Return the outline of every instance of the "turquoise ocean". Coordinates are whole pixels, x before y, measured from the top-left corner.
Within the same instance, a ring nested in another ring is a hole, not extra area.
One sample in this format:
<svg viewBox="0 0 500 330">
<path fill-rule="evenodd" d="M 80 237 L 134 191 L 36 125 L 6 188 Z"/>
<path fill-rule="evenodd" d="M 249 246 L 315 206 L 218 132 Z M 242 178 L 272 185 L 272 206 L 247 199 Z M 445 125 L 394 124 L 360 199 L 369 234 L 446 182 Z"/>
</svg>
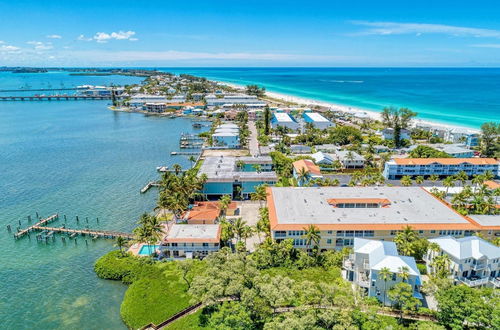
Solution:
<svg viewBox="0 0 500 330">
<path fill-rule="evenodd" d="M 130 232 L 141 213 L 151 211 L 155 205 L 156 194 L 154 190 L 142 195 L 138 191 L 146 182 L 156 177 L 156 166 L 178 163 L 188 167 L 189 161 L 183 156 L 170 156 L 170 152 L 178 150 L 178 137 L 181 132 L 193 132 L 191 119 L 172 119 L 109 111 L 107 101 L 1 102 L 0 108 L 0 329 L 118 329 L 125 328 L 119 316 L 119 306 L 127 286 L 112 281 L 98 280 L 93 271 L 93 264 L 98 257 L 113 248 L 112 242 L 105 240 L 88 241 L 88 247 L 83 238 L 62 242 L 60 236 L 46 245 L 37 243 L 34 236 L 16 241 L 6 228 L 9 223 L 15 230 L 20 220 L 23 228 L 28 225 L 28 215 L 34 218 L 37 211 L 42 217 L 58 212 L 62 217 L 57 224 L 64 224 L 63 215 L 67 215 L 67 227 L 87 227 Z M 164 68 L 164 72 L 187 73 L 239 84 L 259 83 L 271 91 L 330 102 L 377 110 L 387 105 L 406 106 L 418 111 L 420 118 L 477 128 L 483 121 L 500 120 L 500 69 L 350 69 L 220 68 L 208 69 L 194 68 L 172 69 Z M 62 72 L 31 74 L 16 74 L 0 72 L 0 89 L 33 88 L 63 88 L 86 84 L 100 85 L 136 83 L 140 78 L 116 76 L 72 76 Z M 74 218 L 79 215 L 79 224 Z"/>
<path fill-rule="evenodd" d="M 387 106 L 407 107 L 418 112 L 418 119 L 473 128 L 479 128 L 484 121 L 500 121 L 500 68 L 349 68 L 165 68 L 161 70 L 177 73 L 184 73 L 203 76 L 216 80 L 238 84 L 257 84 L 265 87 L 269 91 L 360 108 L 373 111 L 380 111 Z"/>
</svg>

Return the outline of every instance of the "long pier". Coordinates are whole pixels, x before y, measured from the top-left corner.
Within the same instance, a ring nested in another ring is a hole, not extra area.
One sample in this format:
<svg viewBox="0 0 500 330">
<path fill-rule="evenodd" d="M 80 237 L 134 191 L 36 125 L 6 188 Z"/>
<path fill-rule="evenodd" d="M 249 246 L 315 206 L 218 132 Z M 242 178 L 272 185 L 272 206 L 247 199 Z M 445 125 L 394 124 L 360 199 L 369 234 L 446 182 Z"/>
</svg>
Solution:
<svg viewBox="0 0 500 330">
<path fill-rule="evenodd" d="M 52 215 L 39 221 L 33 225 L 17 232 L 14 236 L 16 239 L 19 238 L 20 238 L 32 231 L 34 227 L 39 227 L 49 223 L 50 222 L 58 219 L 59 218 L 58 214 L 53 214 L 55 215 Z"/>
<path fill-rule="evenodd" d="M 159 187 L 160 185 L 160 183 L 153 181 L 151 181 L 147 183 L 140 191 L 140 193 L 145 193 L 152 187 Z"/>
<path fill-rule="evenodd" d="M 132 239 L 134 238 L 133 234 L 129 233 L 120 232 L 89 229 L 73 229 L 62 227 L 50 227 L 34 225 L 34 226 L 29 227 L 33 230 L 54 232 L 57 233 L 67 233 L 73 235 L 73 234 L 80 235 L 86 235 L 91 236 L 95 238 L 99 237 L 104 238 L 109 238 L 113 239 L 117 237 L 122 237 L 126 239 Z"/>
<path fill-rule="evenodd" d="M 63 87 L 59 88 L 48 88 L 28 89 L 2 89 L 1 88 L 0 93 L 8 92 L 12 93 L 21 92 L 31 92 L 50 91 L 61 91 L 78 90 L 78 88 L 74 87 L 72 88 Z"/>
<path fill-rule="evenodd" d="M 40 95 L 36 96 L 0 96 L 0 101 L 48 101 L 57 100 L 55 101 L 64 100 L 75 100 L 73 101 L 80 100 L 110 100 L 112 96 L 100 96 L 78 95 Z"/>
</svg>

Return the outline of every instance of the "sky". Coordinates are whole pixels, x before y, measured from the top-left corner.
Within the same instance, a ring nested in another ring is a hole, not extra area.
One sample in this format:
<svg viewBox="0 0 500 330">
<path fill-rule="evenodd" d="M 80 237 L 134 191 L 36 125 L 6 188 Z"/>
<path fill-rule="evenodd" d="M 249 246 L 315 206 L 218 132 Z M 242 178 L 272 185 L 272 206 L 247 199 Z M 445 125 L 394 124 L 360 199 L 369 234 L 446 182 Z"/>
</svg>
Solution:
<svg viewBox="0 0 500 330">
<path fill-rule="evenodd" d="M 273 1 L 247 0 L 217 1 L 197 0 L 101 1 L 0 0 L 0 66 L 97 66 L 216 67 L 247 66 L 368 67 L 500 67 L 500 1 L 479 0 L 359 1 L 313 1 Z"/>
</svg>

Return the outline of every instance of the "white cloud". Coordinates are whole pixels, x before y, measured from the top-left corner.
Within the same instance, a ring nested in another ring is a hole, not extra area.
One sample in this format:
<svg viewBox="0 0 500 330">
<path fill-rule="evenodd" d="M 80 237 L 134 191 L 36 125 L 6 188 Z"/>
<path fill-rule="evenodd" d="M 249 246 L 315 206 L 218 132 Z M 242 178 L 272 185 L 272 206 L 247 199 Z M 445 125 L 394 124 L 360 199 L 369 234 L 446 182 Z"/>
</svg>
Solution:
<svg viewBox="0 0 500 330">
<path fill-rule="evenodd" d="M 26 43 L 32 45 L 33 45 L 36 50 L 48 50 L 53 49 L 52 43 L 51 42 L 43 43 L 45 42 L 35 41 L 30 41 Z"/>
<path fill-rule="evenodd" d="M 411 23 L 385 22 L 355 21 L 351 21 L 352 24 L 368 27 L 367 29 L 355 34 L 358 35 L 391 35 L 414 34 L 418 36 L 422 34 L 442 34 L 454 36 L 471 37 L 475 37 L 479 38 L 483 37 L 500 38 L 500 30 L 499 30 L 465 27 L 437 24 Z"/>
<path fill-rule="evenodd" d="M 9 53 L 12 52 L 16 52 L 20 50 L 20 49 L 21 48 L 10 45 L 5 45 L 4 41 L 0 42 L 0 52 L 5 52 Z"/>
<path fill-rule="evenodd" d="M 484 48 L 499 48 L 500 50 L 500 44 L 473 44 L 475 45 L 471 45 L 471 47 Z"/>
<path fill-rule="evenodd" d="M 94 40 L 99 43 L 106 43 L 111 40 L 123 40 L 136 41 L 139 39 L 134 37 L 136 33 L 137 32 L 131 31 L 120 31 L 116 32 L 112 32 L 110 33 L 102 32 L 98 32 L 91 38 L 87 38 L 84 34 L 80 35 L 77 39 L 79 40 L 88 41 L 92 41 Z"/>
<path fill-rule="evenodd" d="M 53 35 L 47 35 L 46 38 L 53 39 L 62 39 L 62 36 L 55 34 L 51 34 Z"/>
<path fill-rule="evenodd" d="M 4 44 L 5 42 L 1 40 L 0 39 L 0 44 Z"/>
</svg>

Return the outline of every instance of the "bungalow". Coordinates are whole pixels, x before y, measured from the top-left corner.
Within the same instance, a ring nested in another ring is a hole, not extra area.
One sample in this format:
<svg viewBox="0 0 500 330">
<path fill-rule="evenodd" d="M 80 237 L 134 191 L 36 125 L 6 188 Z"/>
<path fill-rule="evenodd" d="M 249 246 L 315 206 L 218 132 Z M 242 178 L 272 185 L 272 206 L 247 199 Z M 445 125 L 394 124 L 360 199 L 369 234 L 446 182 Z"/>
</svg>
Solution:
<svg viewBox="0 0 500 330">
<path fill-rule="evenodd" d="M 334 155 L 337 160 L 339 160 L 342 164 L 344 168 L 363 168 L 365 163 L 365 161 L 364 157 L 353 151 L 343 150 L 337 150 Z"/>
<path fill-rule="evenodd" d="M 450 236 L 445 236 L 432 239 L 428 242 L 435 243 L 439 246 L 439 251 L 434 251 L 430 249 L 425 257 L 429 273 L 433 272 L 435 266 L 433 262 L 438 256 L 447 255 L 450 261 L 448 269 L 452 278 L 456 281 L 460 282 L 472 287 L 479 286 L 492 286 L 498 288 L 500 287 L 500 248 L 477 236 L 457 238 Z"/>
<path fill-rule="evenodd" d="M 203 202 L 196 202 L 192 208 L 184 213 L 182 220 L 187 222 L 189 224 L 215 224 L 219 219 L 222 214 L 222 210 L 219 201 L 207 201 Z M 227 207 L 226 212 L 225 210 L 226 215 L 234 215 L 237 208 L 237 202 L 231 202 Z"/>
<path fill-rule="evenodd" d="M 469 129 L 461 128 L 453 128 L 448 130 L 447 130 L 444 136 L 445 141 L 453 143 L 463 143 L 467 141 L 468 136 L 472 134 Z"/>
<path fill-rule="evenodd" d="M 345 278 L 349 281 L 353 282 L 365 290 L 370 297 L 375 297 L 384 304 L 389 305 L 393 303 L 388 296 L 389 289 L 395 285 L 404 281 L 412 287 L 414 297 L 420 299 L 424 298 L 419 291 L 422 283 L 419 271 L 413 257 L 399 256 L 395 242 L 382 241 L 359 238 L 354 238 L 354 246 L 353 253 L 345 260 L 343 265 Z M 381 276 L 382 269 L 386 269 L 391 273 L 387 279 Z M 405 270 L 408 274 L 408 280 L 403 280 L 399 275 Z"/>
<path fill-rule="evenodd" d="M 313 161 L 307 159 L 304 159 L 293 162 L 293 175 L 297 182 L 300 187 L 308 183 L 310 180 L 323 178 L 319 166 L 315 165 Z M 305 173 L 305 176 L 301 175 Z"/>
<path fill-rule="evenodd" d="M 169 258 L 185 258 L 189 259 L 196 258 L 203 258 L 210 253 L 218 251 L 220 248 L 220 242 L 221 228 L 219 224 L 208 224 L 204 225 L 192 224 L 174 224 L 166 225 L 165 231 L 166 233 L 161 243 L 160 251 L 162 251 L 162 256 Z"/>
<path fill-rule="evenodd" d="M 311 155 L 314 160 L 315 164 L 322 165 L 332 165 L 334 162 L 335 161 L 333 157 L 329 154 L 324 153 L 320 151 Z"/>
</svg>

